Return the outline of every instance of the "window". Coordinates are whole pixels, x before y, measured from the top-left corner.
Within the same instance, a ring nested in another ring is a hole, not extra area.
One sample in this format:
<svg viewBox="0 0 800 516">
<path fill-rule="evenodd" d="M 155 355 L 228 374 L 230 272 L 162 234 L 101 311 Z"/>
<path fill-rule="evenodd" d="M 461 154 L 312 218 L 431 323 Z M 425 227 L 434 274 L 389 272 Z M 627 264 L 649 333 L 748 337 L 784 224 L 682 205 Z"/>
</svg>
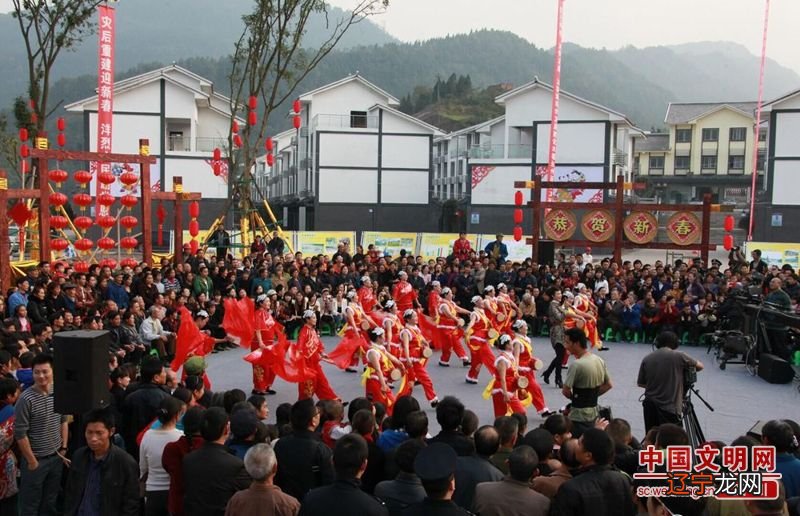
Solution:
<svg viewBox="0 0 800 516">
<path fill-rule="evenodd" d="M 368 126 L 367 112 L 363 111 L 350 111 L 350 128 L 367 128 Z"/>
<path fill-rule="evenodd" d="M 691 129 L 676 129 L 676 143 L 691 143 Z"/>
<path fill-rule="evenodd" d="M 732 127 L 729 131 L 729 141 L 734 142 L 744 142 L 746 139 L 747 127 Z"/>
<path fill-rule="evenodd" d="M 758 151 L 757 158 L 757 163 L 756 167 L 757 171 L 762 172 L 763 172 L 765 168 L 766 152 L 764 151 Z"/>
<path fill-rule="evenodd" d="M 664 156 L 650 156 L 649 161 L 649 168 L 652 169 L 663 169 L 664 167 Z"/>
<path fill-rule="evenodd" d="M 702 130 L 702 142 L 714 142 L 718 141 L 719 135 L 719 128 L 708 128 Z"/>
<path fill-rule="evenodd" d="M 728 159 L 728 169 L 731 170 L 743 171 L 744 167 L 745 157 L 742 155 L 731 155 Z"/>
<path fill-rule="evenodd" d="M 675 156 L 675 170 L 688 170 L 690 167 L 690 156 Z"/>
<path fill-rule="evenodd" d="M 717 155 L 705 155 L 701 157 L 701 169 L 706 170 L 716 170 L 717 166 Z"/>
<path fill-rule="evenodd" d="M 768 132 L 768 128 L 764 127 L 763 127 L 759 129 L 759 133 L 758 140 L 760 142 L 764 142 L 767 140 Z"/>
</svg>

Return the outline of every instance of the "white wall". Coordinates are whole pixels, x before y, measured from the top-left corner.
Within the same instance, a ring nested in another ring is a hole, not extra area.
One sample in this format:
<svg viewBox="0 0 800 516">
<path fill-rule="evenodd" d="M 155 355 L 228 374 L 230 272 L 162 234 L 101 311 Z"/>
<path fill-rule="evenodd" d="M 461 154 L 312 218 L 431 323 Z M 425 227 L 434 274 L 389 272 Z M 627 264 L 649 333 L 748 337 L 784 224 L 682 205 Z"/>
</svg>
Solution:
<svg viewBox="0 0 800 516">
<path fill-rule="evenodd" d="M 184 192 L 200 192 L 204 199 L 212 198 L 223 199 L 228 197 L 228 186 L 223 178 L 214 175 L 210 159 L 182 159 L 166 158 L 164 190 L 171 190 L 174 176 L 182 176 Z"/>
<path fill-rule="evenodd" d="M 160 81 L 156 81 L 122 93 L 114 95 L 114 111 L 144 112 L 160 113 Z M 85 109 L 97 110 L 97 103 L 93 102 L 91 105 L 87 105 Z"/>
<path fill-rule="evenodd" d="M 774 170 L 772 190 L 772 204 L 777 205 L 789 205 L 796 206 L 800 205 L 800 195 L 797 190 L 798 178 L 800 178 L 800 160 L 782 160 L 774 162 Z"/>
<path fill-rule="evenodd" d="M 112 147 L 113 153 L 138 154 L 139 139 L 150 139 L 150 155 L 156 155 L 161 153 L 160 142 L 160 120 L 158 116 L 142 115 L 114 114 L 112 120 L 113 126 Z M 90 144 L 89 150 L 96 151 L 97 141 L 97 113 L 90 113 L 89 120 Z"/>
<path fill-rule="evenodd" d="M 417 171 L 387 171 L 382 171 L 381 194 L 381 203 L 428 204 L 429 173 Z"/>
<path fill-rule="evenodd" d="M 369 108 L 378 103 L 385 104 L 387 99 L 357 81 L 351 81 L 336 88 L 314 95 L 311 102 L 310 120 L 318 114 L 345 114 L 349 115 L 351 111 L 367 111 Z"/>
<path fill-rule="evenodd" d="M 431 151 L 428 137 L 418 136 L 384 136 L 382 144 L 382 166 L 390 168 L 419 168 L 428 169 L 430 166 L 430 155 Z"/>
<path fill-rule="evenodd" d="M 491 127 L 491 137 L 490 135 L 492 145 L 501 144 L 505 143 L 505 122 L 500 122 Z"/>
<path fill-rule="evenodd" d="M 558 124 L 556 163 L 603 163 L 605 156 L 605 126 L 601 123 L 572 123 L 568 124 Z M 546 163 L 548 159 L 549 146 L 550 124 L 546 123 L 537 125 L 537 146 L 536 157 L 538 163 Z"/>
<path fill-rule="evenodd" d="M 506 100 L 506 123 L 510 126 L 531 126 L 533 121 L 550 120 L 551 116 L 552 93 L 542 88 L 533 88 L 533 89 Z M 562 95 L 560 99 L 559 110 L 559 120 L 609 120 L 608 114 L 581 104 Z"/>
<path fill-rule="evenodd" d="M 165 100 L 166 118 L 182 118 L 195 120 L 197 116 L 197 110 L 193 92 L 181 88 L 167 81 L 165 91 Z"/>
<path fill-rule="evenodd" d="M 393 113 L 384 111 L 383 114 L 383 132 L 391 132 L 432 134 L 432 131 L 422 126 L 399 116 Z M 379 110 L 377 109 L 370 113 L 379 116 Z"/>
<path fill-rule="evenodd" d="M 216 112 L 209 109 L 198 109 L 197 132 L 196 137 L 219 138 L 227 139 L 228 134 L 230 130 L 230 118 L 223 116 Z"/>
<path fill-rule="evenodd" d="M 373 135 L 359 134 L 338 134 L 322 133 L 319 138 L 319 168 L 328 167 L 377 167 L 378 157 L 378 134 Z"/>
<path fill-rule="evenodd" d="M 521 165 L 519 166 L 491 166 L 488 175 L 472 188 L 472 205 L 484 204 L 497 205 L 514 205 L 514 181 L 525 181 L 531 179 L 531 169 L 529 165 Z M 476 168 L 484 166 L 471 165 L 471 178 L 477 177 Z M 526 203 L 530 198 L 530 190 L 523 190 Z"/>
<path fill-rule="evenodd" d="M 319 169 L 319 188 L 318 199 L 319 203 L 364 203 L 373 204 L 377 203 L 378 195 L 377 170 L 352 170 L 324 168 Z"/>
<path fill-rule="evenodd" d="M 790 113 L 776 113 L 777 119 L 775 125 L 775 150 L 774 155 L 777 157 L 800 157 L 800 112 L 794 112 Z"/>
</svg>

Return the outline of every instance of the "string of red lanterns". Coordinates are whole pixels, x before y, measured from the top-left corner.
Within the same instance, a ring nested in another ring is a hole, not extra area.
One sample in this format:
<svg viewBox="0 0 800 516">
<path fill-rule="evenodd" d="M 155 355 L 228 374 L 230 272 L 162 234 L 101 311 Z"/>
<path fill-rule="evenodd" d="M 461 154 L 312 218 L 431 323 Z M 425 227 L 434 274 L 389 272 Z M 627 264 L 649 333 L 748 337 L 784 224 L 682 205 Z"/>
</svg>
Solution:
<svg viewBox="0 0 800 516">
<path fill-rule="evenodd" d="M 189 204 L 189 216 L 190 214 L 189 232 L 191 237 L 190 246 L 191 253 L 195 255 L 199 248 L 199 244 L 197 237 L 199 234 L 199 223 L 197 219 L 200 214 L 200 204 L 196 201 L 194 201 Z"/>
<path fill-rule="evenodd" d="M 513 236 L 515 241 L 522 241 L 523 233 L 521 225 L 523 221 L 523 212 L 522 207 L 524 203 L 524 196 L 521 190 L 516 190 L 514 197 L 514 201 L 515 207 L 513 215 L 514 225 Z"/>
<path fill-rule="evenodd" d="M 727 215 L 724 220 L 724 229 L 726 233 L 723 238 L 723 246 L 726 251 L 730 251 L 734 246 L 734 239 L 732 234 L 731 234 L 734 228 L 734 217 L 731 215 Z"/>
</svg>

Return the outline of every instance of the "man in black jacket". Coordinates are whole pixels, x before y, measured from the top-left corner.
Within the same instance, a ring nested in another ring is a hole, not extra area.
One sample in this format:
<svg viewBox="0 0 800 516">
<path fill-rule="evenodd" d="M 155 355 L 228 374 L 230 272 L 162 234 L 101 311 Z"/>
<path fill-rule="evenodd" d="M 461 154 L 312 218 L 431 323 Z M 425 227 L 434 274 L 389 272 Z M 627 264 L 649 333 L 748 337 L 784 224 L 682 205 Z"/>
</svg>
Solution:
<svg viewBox="0 0 800 516">
<path fill-rule="evenodd" d="M 87 446 L 80 448 L 73 454 L 65 491 L 64 514 L 70 516 L 80 514 L 97 514 L 105 516 L 138 516 L 140 507 L 138 475 L 139 471 L 135 460 L 122 449 L 112 444 L 111 439 L 114 433 L 114 418 L 110 408 L 93 410 L 85 418 L 86 425 L 85 434 Z"/>
<path fill-rule="evenodd" d="M 228 501 L 238 491 L 248 488 L 251 480 L 244 467 L 242 460 L 235 456 L 225 445 L 230 434 L 228 414 L 222 408 L 212 407 L 204 412 L 201 432 L 205 445 L 183 458 L 184 483 L 185 490 L 184 499 L 185 513 L 194 516 L 224 516 Z"/>
<path fill-rule="evenodd" d="M 320 415 L 318 410 L 311 399 L 297 401 L 291 408 L 291 417 L 292 434 L 282 438 L 275 444 L 275 451 L 278 462 L 278 470 L 274 482 L 286 493 L 302 502 L 307 492 L 313 488 L 331 484 L 335 478 L 331 461 L 331 451 L 320 439 L 314 430 L 319 424 Z"/>
<path fill-rule="evenodd" d="M 388 516 L 389 512 L 383 503 L 360 489 L 360 479 L 367 468 L 368 446 L 364 438 L 357 434 L 351 433 L 337 440 L 333 455 L 333 462 L 337 480 L 331 485 L 317 488 L 309 491 L 301 505 L 300 515 L 307 516 L 335 516 L 339 515 L 346 516 L 352 515 L 369 516 Z"/>
<path fill-rule="evenodd" d="M 475 491 L 478 484 L 485 482 L 496 482 L 504 479 L 504 474 L 489 459 L 498 451 L 500 444 L 499 432 L 491 425 L 487 425 L 478 429 L 475 434 L 475 443 L 476 453 L 470 456 L 464 456 L 458 457 L 455 473 L 455 492 L 452 499 L 459 506 L 467 510 L 472 508 Z"/>
<path fill-rule="evenodd" d="M 148 357 L 142 361 L 140 376 L 141 382 L 133 389 L 129 389 L 123 404 L 124 432 L 122 434 L 129 453 L 134 457 L 139 457 L 139 451 L 136 438 L 141 431 L 156 418 L 161 402 L 170 395 L 163 387 L 166 381 L 166 374 L 162 361 L 156 357 Z"/>
<path fill-rule="evenodd" d="M 440 432 L 429 440 L 429 443 L 442 443 L 451 446 L 459 456 L 469 456 L 474 453 L 475 447 L 473 443 L 460 429 L 462 421 L 464 417 L 465 407 L 458 399 L 452 396 L 447 396 L 436 406 L 436 418 L 441 428 Z"/>
</svg>

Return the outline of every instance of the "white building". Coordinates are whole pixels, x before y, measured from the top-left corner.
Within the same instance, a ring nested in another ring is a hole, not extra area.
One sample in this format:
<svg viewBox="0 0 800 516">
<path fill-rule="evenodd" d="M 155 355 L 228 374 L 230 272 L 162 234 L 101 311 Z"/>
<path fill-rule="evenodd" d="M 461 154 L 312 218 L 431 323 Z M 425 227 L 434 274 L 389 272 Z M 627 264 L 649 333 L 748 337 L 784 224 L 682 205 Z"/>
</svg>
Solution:
<svg viewBox="0 0 800 516">
<path fill-rule="evenodd" d="M 436 168 L 434 187 L 438 200 L 454 203 L 459 207 L 445 224 L 445 231 L 462 230 L 485 233 L 510 230 L 512 226 L 510 209 L 514 198 L 514 182 L 533 179 L 537 169 L 547 165 L 552 97 L 552 86 L 535 79 L 531 82 L 498 96 L 495 101 L 505 108 L 505 115 L 436 140 L 435 158 Z M 614 180 L 620 173 L 630 178 L 631 149 L 630 138 L 632 133 L 639 132 L 624 114 L 561 90 L 555 180 L 586 181 Z M 580 194 L 581 201 L 597 200 L 596 191 L 585 191 Z M 526 232 L 530 226 L 530 220 L 525 221 Z M 526 203 L 531 197 L 526 191 Z"/>
<path fill-rule="evenodd" d="M 150 154 L 157 158 L 157 164 L 151 168 L 151 185 L 161 185 L 163 190 L 172 191 L 173 177 L 182 176 L 184 191 L 202 193 L 201 226 L 217 216 L 228 196 L 228 182 L 226 172 L 215 177 L 211 163 L 213 150 L 218 147 L 224 152 L 230 130 L 230 99 L 214 91 L 212 82 L 178 66 L 172 65 L 116 82 L 114 88 L 114 104 L 112 149 L 114 153 L 138 153 L 139 139 L 149 139 Z M 65 106 L 67 111 L 83 113 L 86 150 L 97 150 L 97 95 Z"/>
<path fill-rule="evenodd" d="M 399 111 L 397 98 L 356 74 L 300 95 L 302 127 L 275 135 L 275 162 L 272 168 L 266 166 L 265 156 L 260 157 L 256 166 L 256 180 L 286 228 L 305 230 L 374 230 L 433 231 L 438 229 L 439 213 L 431 209 L 432 153 L 433 139 L 442 134 L 439 129 Z"/>
</svg>

